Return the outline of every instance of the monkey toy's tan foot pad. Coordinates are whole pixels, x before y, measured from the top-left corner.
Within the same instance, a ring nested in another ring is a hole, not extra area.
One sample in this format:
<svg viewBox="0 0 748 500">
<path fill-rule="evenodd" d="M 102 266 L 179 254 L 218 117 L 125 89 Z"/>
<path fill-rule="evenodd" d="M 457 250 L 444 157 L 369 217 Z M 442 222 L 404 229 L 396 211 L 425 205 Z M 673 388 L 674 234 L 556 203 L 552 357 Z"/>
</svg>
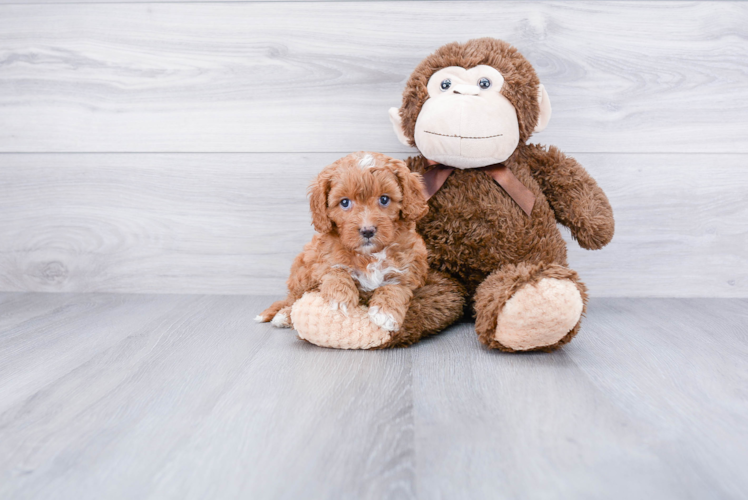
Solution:
<svg viewBox="0 0 748 500">
<path fill-rule="evenodd" d="M 512 297 L 507 300 L 499 314 L 494 338 L 503 345 L 517 351 L 524 351 L 555 344 L 570 332 L 580 320 L 584 305 L 582 297 L 575 283 L 566 279 L 544 278 L 534 284 L 528 284 L 519 289 Z"/>
<path fill-rule="evenodd" d="M 343 311 L 338 308 L 333 310 L 318 292 L 308 292 L 300 299 L 295 302 L 292 308 L 291 317 L 294 327 L 297 331 L 300 338 L 318 346 L 341 349 L 369 349 L 377 347 L 389 341 L 392 333 L 377 326 L 369 318 L 368 309 L 364 306 L 360 306 Z"/>
</svg>

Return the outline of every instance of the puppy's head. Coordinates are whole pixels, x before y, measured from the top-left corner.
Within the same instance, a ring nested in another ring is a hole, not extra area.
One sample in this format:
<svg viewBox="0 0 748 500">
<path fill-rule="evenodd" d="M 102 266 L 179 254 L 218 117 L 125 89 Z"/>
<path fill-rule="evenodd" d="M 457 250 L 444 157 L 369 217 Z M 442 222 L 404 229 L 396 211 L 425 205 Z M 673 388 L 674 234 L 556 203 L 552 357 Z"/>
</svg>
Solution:
<svg viewBox="0 0 748 500">
<path fill-rule="evenodd" d="M 394 241 L 401 231 L 413 229 L 413 223 L 424 215 L 428 209 L 420 175 L 410 171 L 404 162 L 379 153 L 368 153 L 360 152 L 346 156 L 325 168 L 310 187 L 310 204 L 314 228 L 321 233 L 337 233 L 345 247 L 350 250 L 365 253 L 377 252 Z"/>
</svg>

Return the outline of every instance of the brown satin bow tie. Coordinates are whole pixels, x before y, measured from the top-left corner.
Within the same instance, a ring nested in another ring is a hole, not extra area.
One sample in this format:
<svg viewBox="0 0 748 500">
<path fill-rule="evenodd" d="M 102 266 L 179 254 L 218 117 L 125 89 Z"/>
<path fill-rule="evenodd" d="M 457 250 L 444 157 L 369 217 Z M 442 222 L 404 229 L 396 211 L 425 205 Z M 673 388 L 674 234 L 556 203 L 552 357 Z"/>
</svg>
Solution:
<svg viewBox="0 0 748 500">
<path fill-rule="evenodd" d="M 535 200 L 535 196 L 511 171 L 507 166 L 502 163 L 498 163 L 490 166 L 478 168 L 491 176 L 520 207 L 528 216 L 531 214 Z M 427 159 L 428 164 L 435 167 L 423 174 L 425 189 L 424 193 L 427 199 L 433 196 L 442 186 L 450 175 L 455 169 L 452 167 L 445 166 Z"/>
</svg>

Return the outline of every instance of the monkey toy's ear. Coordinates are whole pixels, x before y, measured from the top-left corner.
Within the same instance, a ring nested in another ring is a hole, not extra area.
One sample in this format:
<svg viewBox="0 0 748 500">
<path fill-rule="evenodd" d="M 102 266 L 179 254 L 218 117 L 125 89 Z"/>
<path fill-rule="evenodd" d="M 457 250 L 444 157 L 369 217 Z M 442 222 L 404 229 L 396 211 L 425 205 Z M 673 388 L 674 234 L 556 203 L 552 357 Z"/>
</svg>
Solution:
<svg viewBox="0 0 748 500">
<path fill-rule="evenodd" d="M 407 146 L 411 146 L 411 145 L 403 130 L 401 116 L 398 108 L 393 107 L 389 109 L 389 116 L 395 132 L 398 138 L 401 143 Z"/>
<path fill-rule="evenodd" d="M 313 225 L 316 231 L 322 234 L 329 233 L 332 229 L 332 223 L 327 214 L 327 199 L 331 184 L 333 171 L 328 167 L 321 172 L 318 176 L 311 184 L 308 191 Z"/>
<path fill-rule="evenodd" d="M 533 132 L 540 132 L 545 129 L 551 117 L 552 110 L 550 100 L 546 90 L 543 84 L 539 84 L 538 92 L 539 114 L 537 124 Z"/>
</svg>

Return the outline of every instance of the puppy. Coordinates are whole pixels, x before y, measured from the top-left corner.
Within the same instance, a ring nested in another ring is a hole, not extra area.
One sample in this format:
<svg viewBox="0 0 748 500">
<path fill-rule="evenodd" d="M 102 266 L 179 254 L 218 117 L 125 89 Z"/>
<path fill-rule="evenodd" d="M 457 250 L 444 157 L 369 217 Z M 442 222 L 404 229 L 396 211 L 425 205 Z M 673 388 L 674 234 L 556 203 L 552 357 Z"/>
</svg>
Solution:
<svg viewBox="0 0 748 500">
<path fill-rule="evenodd" d="M 310 186 L 309 194 L 313 225 L 317 233 L 293 262 L 289 279 L 287 298 L 276 302 L 255 318 L 259 322 L 271 321 L 274 326 L 292 328 L 290 308 L 306 292 L 318 290 L 333 310 L 340 310 L 344 313 L 360 304 L 368 305 L 369 318 L 375 324 L 388 331 L 397 331 L 401 327 L 414 290 L 424 285 L 428 271 L 427 252 L 424 242 L 415 229 L 416 222 L 428 209 L 420 175 L 409 170 L 404 162 L 381 154 L 360 152 L 349 155 L 326 167 Z"/>
</svg>

